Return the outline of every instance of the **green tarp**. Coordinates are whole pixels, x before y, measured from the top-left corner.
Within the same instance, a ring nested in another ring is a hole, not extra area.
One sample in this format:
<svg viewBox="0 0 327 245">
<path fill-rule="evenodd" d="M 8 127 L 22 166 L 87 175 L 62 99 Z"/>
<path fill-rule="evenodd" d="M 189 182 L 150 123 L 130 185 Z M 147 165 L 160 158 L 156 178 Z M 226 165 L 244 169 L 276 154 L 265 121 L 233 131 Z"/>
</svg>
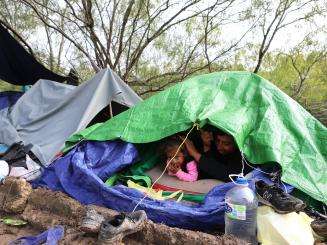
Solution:
<svg viewBox="0 0 327 245">
<path fill-rule="evenodd" d="M 132 143 L 142 143 L 153 142 L 181 131 L 187 130 L 196 122 L 202 125 L 207 123 L 224 130 L 234 136 L 240 149 L 252 163 L 278 162 L 282 166 L 283 172 L 282 179 L 316 199 L 327 203 L 327 160 L 327 129 L 296 102 L 272 84 L 258 75 L 247 72 L 219 72 L 193 77 L 153 96 L 102 124 L 97 124 L 74 135 L 66 143 L 65 151 L 82 139 L 100 141 L 116 139 L 118 138 Z"/>
</svg>

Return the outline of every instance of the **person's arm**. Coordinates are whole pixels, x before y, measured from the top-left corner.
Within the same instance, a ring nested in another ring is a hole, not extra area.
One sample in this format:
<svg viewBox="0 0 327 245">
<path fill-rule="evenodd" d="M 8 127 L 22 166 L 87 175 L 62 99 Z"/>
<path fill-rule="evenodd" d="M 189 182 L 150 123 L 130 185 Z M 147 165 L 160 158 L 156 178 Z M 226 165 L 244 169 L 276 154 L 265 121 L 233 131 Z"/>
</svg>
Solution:
<svg viewBox="0 0 327 245">
<path fill-rule="evenodd" d="M 185 142 L 185 144 L 186 148 L 190 156 L 193 157 L 196 162 L 198 162 L 198 167 L 201 172 L 213 179 L 217 179 L 223 181 L 228 182 L 230 181 L 229 177 L 230 169 L 226 166 L 213 157 L 209 156 L 207 156 L 204 154 L 200 154 L 195 147 L 193 143 L 193 142 L 188 139 Z"/>
<path fill-rule="evenodd" d="M 198 176 L 197 163 L 194 161 L 187 163 L 186 169 L 187 167 L 187 173 L 181 170 L 181 169 L 177 171 L 178 172 L 174 175 L 177 177 L 181 180 L 185 181 L 192 182 L 196 181 L 198 178 Z"/>
<path fill-rule="evenodd" d="M 191 157 L 193 157 L 196 162 L 200 162 L 199 161 L 201 157 L 201 155 L 196 148 L 191 140 L 187 139 L 186 138 L 185 145 L 186 149 L 188 153 Z"/>
<path fill-rule="evenodd" d="M 230 172 L 228 168 L 228 167 L 221 163 L 216 159 L 215 158 L 204 155 L 202 155 L 199 160 L 198 169 L 206 176 L 213 179 L 217 179 L 225 182 L 229 182 L 230 180 L 228 176 Z"/>
</svg>

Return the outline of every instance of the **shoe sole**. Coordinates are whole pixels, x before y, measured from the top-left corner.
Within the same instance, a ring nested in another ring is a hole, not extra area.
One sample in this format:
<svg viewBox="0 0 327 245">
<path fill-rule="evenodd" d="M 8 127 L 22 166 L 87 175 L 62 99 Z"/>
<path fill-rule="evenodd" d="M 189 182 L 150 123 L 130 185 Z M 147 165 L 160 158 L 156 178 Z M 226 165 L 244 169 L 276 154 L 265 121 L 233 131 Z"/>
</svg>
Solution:
<svg viewBox="0 0 327 245">
<path fill-rule="evenodd" d="M 272 208 L 274 211 L 280 214 L 287 214 L 289 213 L 296 212 L 296 210 L 292 211 L 284 211 L 276 209 L 273 205 L 264 199 L 258 194 L 257 193 L 258 201 L 261 203 Z"/>
<path fill-rule="evenodd" d="M 79 225 L 79 230 L 80 230 L 86 233 L 98 233 L 100 229 L 101 223 L 100 221 L 100 223 L 94 222 L 87 222 L 83 223 L 80 227 Z"/>
<path fill-rule="evenodd" d="M 297 212 L 303 211 L 307 206 L 303 201 L 301 204 L 295 205 L 297 206 L 296 209 Z"/>
<path fill-rule="evenodd" d="M 311 228 L 314 234 L 318 237 L 323 240 L 327 240 L 327 232 L 325 231 L 315 230 L 311 225 Z"/>
<path fill-rule="evenodd" d="M 99 232 L 100 228 L 96 228 L 92 227 L 81 226 L 80 228 L 79 226 L 79 230 L 80 230 L 86 233 L 92 233 L 94 234 Z"/>
</svg>

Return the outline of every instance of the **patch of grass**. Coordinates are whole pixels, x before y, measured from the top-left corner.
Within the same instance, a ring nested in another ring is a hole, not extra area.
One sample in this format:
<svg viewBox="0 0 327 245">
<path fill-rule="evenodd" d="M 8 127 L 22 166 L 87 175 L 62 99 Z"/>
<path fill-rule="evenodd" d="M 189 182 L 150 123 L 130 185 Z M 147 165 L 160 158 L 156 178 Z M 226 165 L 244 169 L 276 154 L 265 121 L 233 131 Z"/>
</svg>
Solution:
<svg viewBox="0 0 327 245">
<path fill-rule="evenodd" d="M 4 81 L 0 80 L 0 92 L 5 91 L 22 91 L 22 86 L 13 85 Z"/>
</svg>

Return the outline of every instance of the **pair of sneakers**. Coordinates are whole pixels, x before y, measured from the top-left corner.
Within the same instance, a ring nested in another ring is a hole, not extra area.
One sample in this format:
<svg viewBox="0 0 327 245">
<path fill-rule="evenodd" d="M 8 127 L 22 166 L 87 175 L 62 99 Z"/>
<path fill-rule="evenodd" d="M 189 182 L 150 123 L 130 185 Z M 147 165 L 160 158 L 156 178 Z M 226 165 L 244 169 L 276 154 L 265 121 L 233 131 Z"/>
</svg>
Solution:
<svg viewBox="0 0 327 245">
<path fill-rule="evenodd" d="M 265 181 L 260 180 L 255 183 L 256 191 L 258 198 L 259 202 L 263 203 L 264 204 L 273 208 L 277 213 L 284 214 L 290 213 L 295 211 L 296 212 L 303 211 L 306 206 L 306 204 L 301 200 L 292 196 L 281 189 L 275 185 L 269 185 L 264 182 Z"/>
<path fill-rule="evenodd" d="M 98 244 L 104 245 L 113 244 L 117 244 L 121 243 L 123 238 L 128 235 L 140 231 L 147 217 L 146 213 L 142 210 L 137 211 L 132 213 L 121 213 L 117 215 L 110 219 L 105 219 L 102 215 L 98 213 L 92 208 L 88 208 L 85 216 L 80 227 L 81 230 L 87 233 L 98 233 Z"/>
</svg>

